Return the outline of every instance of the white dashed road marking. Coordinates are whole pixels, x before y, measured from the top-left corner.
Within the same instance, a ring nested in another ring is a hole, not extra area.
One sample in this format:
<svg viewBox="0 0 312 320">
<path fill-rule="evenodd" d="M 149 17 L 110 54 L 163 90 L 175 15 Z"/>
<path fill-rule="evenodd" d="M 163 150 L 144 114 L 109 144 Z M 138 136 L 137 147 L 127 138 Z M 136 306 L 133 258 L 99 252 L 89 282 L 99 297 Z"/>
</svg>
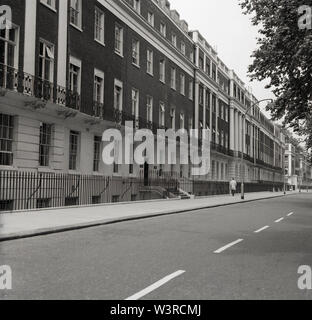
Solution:
<svg viewBox="0 0 312 320">
<path fill-rule="evenodd" d="M 234 246 L 239 243 L 245 240 L 241 239 L 239 239 L 219 249 L 214 252 L 215 254 L 219 254 Z"/>
<path fill-rule="evenodd" d="M 281 218 L 275 221 L 275 223 L 278 223 L 284 220 L 284 217 Z"/>
<path fill-rule="evenodd" d="M 164 285 L 175 278 L 179 277 L 180 276 L 186 272 L 182 270 L 181 270 L 169 275 L 155 283 L 145 289 L 126 299 L 126 301 L 134 301 L 138 300 L 152 292 Z"/>
<path fill-rule="evenodd" d="M 263 231 L 268 229 L 269 227 L 270 229 L 270 226 L 266 226 L 262 228 L 260 228 L 260 229 L 255 231 L 254 233 L 259 233 Z"/>
</svg>

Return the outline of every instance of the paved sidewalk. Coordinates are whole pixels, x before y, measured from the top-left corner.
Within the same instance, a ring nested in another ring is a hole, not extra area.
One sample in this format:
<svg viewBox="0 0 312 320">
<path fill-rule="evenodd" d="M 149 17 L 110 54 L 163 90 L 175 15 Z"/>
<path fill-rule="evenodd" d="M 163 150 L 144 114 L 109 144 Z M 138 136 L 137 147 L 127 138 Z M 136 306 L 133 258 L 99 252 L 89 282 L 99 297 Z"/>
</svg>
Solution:
<svg viewBox="0 0 312 320">
<path fill-rule="evenodd" d="M 22 238 L 68 231 L 131 220 L 136 220 L 150 217 L 180 213 L 200 209 L 222 206 L 284 196 L 283 193 L 264 192 L 262 193 L 252 193 L 246 194 L 246 198 L 243 202 L 238 194 L 234 198 L 228 195 L 224 196 L 218 196 L 188 200 L 165 200 L 141 202 L 111 204 L 88 207 L 79 207 L 50 210 L 9 213 L 0 215 L 0 241 L 4 241 Z M 297 193 L 290 193 L 291 196 Z"/>
</svg>

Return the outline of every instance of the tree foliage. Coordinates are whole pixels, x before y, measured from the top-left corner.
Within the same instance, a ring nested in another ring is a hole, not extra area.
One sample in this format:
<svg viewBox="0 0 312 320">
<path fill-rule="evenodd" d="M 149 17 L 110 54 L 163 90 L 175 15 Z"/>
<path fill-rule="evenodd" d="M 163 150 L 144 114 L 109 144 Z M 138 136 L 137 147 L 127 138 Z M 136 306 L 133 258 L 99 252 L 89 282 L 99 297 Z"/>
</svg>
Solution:
<svg viewBox="0 0 312 320">
<path fill-rule="evenodd" d="M 276 101 L 273 105 L 269 105 L 268 108 L 272 115 L 273 120 L 278 120 L 283 119 L 284 125 L 289 127 L 299 134 L 305 136 L 306 142 L 308 149 L 312 147 L 312 29 L 300 29 L 298 23 L 300 16 L 298 10 L 301 5 L 308 5 L 312 6 L 312 0 L 241 0 L 241 5 L 245 14 L 252 15 L 252 23 L 259 28 L 260 35 L 258 39 L 258 47 L 254 52 L 252 56 L 254 59 L 253 63 L 249 68 L 249 74 L 252 80 L 270 80 L 267 88 L 271 88 L 276 97 Z"/>
</svg>

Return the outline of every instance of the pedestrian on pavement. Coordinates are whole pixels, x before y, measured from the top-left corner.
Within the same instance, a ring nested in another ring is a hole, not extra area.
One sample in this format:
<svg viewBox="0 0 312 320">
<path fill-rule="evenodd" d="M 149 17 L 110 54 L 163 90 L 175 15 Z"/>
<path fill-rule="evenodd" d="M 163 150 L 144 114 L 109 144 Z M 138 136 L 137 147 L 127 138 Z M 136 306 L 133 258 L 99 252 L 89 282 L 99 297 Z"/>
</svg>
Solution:
<svg viewBox="0 0 312 320">
<path fill-rule="evenodd" d="M 236 178 L 232 178 L 232 180 L 230 182 L 230 188 L 232 196 L 234 197 L 236 193 L 237 187 L 237 183 L 235 179 Z"/>
</svg>

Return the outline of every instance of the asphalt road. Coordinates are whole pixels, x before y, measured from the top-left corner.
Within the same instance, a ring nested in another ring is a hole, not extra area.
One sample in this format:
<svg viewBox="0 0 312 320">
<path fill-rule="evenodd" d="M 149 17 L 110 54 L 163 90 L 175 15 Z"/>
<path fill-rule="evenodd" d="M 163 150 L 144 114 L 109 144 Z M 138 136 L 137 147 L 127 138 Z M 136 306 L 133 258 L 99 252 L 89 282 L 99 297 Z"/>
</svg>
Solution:
<svg viewBox="0 0 312 320">
<path fill-rule="evenodd" d="M 312 292 L 298 290 L 298 268 L 302 265 L 312 266 L 312 193 L 255 202 L 149 219 L 122 223 L 53 235 L 0 243 L 0 265 L 10 265 L 13 272 L 13 287 L 12 291 L 0 292 L 3 298 L 10 299 L 142 299 L 154 300 L 217 299 L 312 299 Z"/>
</svg>

